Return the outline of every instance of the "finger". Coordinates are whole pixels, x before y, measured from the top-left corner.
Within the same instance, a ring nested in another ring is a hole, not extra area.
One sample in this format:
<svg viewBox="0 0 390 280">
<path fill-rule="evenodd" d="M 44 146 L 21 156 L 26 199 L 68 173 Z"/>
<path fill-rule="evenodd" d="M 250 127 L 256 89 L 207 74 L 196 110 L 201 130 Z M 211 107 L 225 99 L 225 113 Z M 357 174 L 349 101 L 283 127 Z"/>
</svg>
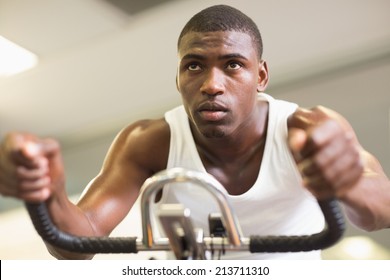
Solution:
<svg viewBox="0 0 390 280">
<path fill-rule="evenodd" d="M 33 180 L 25 180 L 20 182 L 19 192 L 20 194 L 24 192 L 37 191 L 44 188 L 48 187 L 50 183 L 50 177 L 46 176 Z"/>
<path fill-rule="evenodd" d="M 29 195 L 34 192 L 41 192 L 42 189 L 46 189 L 49 191 L 49 185 L 51 181 L 48 176 L 46 176 L 33 180 L 22 180 L 16 182 L 11 180 L 7 181 L 2 181 L 0 184 L 0 193 L 5 196 L 10 196 L 18 198 L 22 198 Z"/>
<path fill-rule="evenodd" d="M 311 191 L 310 191 L 314 197 L 318 200 L 324 200 L 333 199 L 335 197 L 334 193 L 330 191 L 327 189 L 317 189 L 319 190 Z"/>
<path fill-rule="evenodd" d="M 24 154 L 23 147 L 21 149 L 17 150 L 13 150 L 8 153 L 9 156 L 7 158 L 8 162 L 7 165 L 26 166 L 24 167 L 29 168 L 31 169 L 39 167 L 39 158 L 43 157 L 38 155 L 34 157 L 26 156 L 26 154 Z"/>
<path fill-rule="evenodd" d="M 300 161 L 301 159 L 301 152 L 307 140 L 307 136 L 306 132 L 302 129 L 296 128 L 290 128 L 288 134 L 288 145 L 296 161 Z"/>
<path fill-rule="evenodd" d="M 329 187 L 329 186 L 326 182 L 323 177 L 319 176 L 312 176 L 310 177 L 303 177 L 303 183 L 306 189 L 310 192 L 318 199 L 326 199 L 334 197 L 334 193 L 333 189 Z"/>
<path fill-rule="evenodd" d="M 343 172 L 340 176 L 338 181 L 336 182 L 335 183 L 335 188 L 337 191 L 337 196 L 341 197 L 344 193 L 356 184 L 361 178 L 363 174 L 364 170 L 362 162 L 355 162 L 348 170 L 347 172 Z"/>
<path fill-rule="evenodd" d="M 35 191 L 24 192 L 19 195 L 19 198 L 25 201 L 33 203 L 43 202 L 47 200 L 50 196 L 50 190 L 47 188 L 42 188 L 44 189 L 34 190 Z"/>
<path fill-rule="evenodd" d="M 40 141 L 37 146 L 38 149 L 42 155 L 44 155 L 48 157 L 54 156 L 54 155 L 58 154 L 58 153 L 60 149 L 59 143 L 55 140 L 51 138 L 45 138 Z"/>
<path fill-rule="evenodd" d="M 42 152 L 41 151 L 40 146 L 38 143 L 30 141 L 27 141 L 21 148 L 21 153 L 25 158 L 30 159 L 34 159 L 35 157 L 42 156 Z"/>
<path fill-rule="evenodd" d="M 54 178 L 58 178 L 63 177 L 63 163 L 59 144 L 56 140 L 49 138 L 43 140 L 42 145 L 42 149 L 47 158 L 49 162 L 49 172 L 51 177 Z"/>
<path fill-rule="evenodd" d="M 318 197 L 330 196 L 337 197 L 341 196 L 361 178 L 364 170 L 362 161 L 351 153 L 345 153 L 345 154 L 325 168 L 321 170 L 318 169 L 318 172 L 314 172 L 309 175 L 303 171 L 303 181 L 306 188 Z"/>
<path fill-rule="evenodd" d="M 316 175 L 308 176 L 304 176 L 303 178 L 303 182 L 306 187 L 310 189 L 316 190 L 320 190 L 329 189 L 329 184 L 324 177 L 320 174 L 314 174 Z"/>
<path fill-rule="evenodd" d="M 2 165 L 2 172 L 0 172 L 0 181 L 4 186 L 8 186 L 8 188 L 12 188 L 16 190 L 16 189 L 20 188 L 21 183 L 25 181 L 32 181 L 37 180 L 42 177 L 47 176 L 48 172 L 48 162 L 46 158 L 40 158 L 39 167 L 34 169 L 28 168 L 24 166 L 20 166 L 8 165 L 4 167 Z"/>
<path fill-rule="evenodd" d="M 343 131 L 339 123 L 334 120 L 328 120 L 312 128 L 308 132 L 308 137 L 307 142 L 301 153 L 303 157 L 307 157 L 312 155 L 320 149 L 332 141 L 337 138 L 342 137 Z"/>
<path fill-rule="evenodd" d="M 350 166 L 354 165 L 355 157 L 348 153 L 342 153 L 337 158 L 333 158 L 324 164 L 320 164 L 311 159 L 311 158 L 303 160 L 302 162 L 297 165 L 302 174 L 310 184 L 312 186 L 318 185 L 323 187 L 324 185 L 335 186 L 340 180 L 341 176 L 349 171 Z"/>
<path fill-rule="evenodd" d="M 4 155 L 10 154 L 15 159 L 22 164 L 30 164 L 36 157 L 43 156 L 48 156 L 52 154 L 59 149 L 58 143 L 54 140 L 50 138 L 43 139 L 39 139 L 32 135 L 27 134 L 15 133 L 8 133 L 4 138 L 3 144 L 0 148 L 1 150 L 0 152 Z"/>
<path fill-rule="evenodd" d="M 27 142 L 28 135 L 26 135 L 18 133 L 8 133 L 4 138 L 3 144 L 1 147 L 1 152 L 3 157 L 8 159 L 15 163 L 23 163 L 26 159 L 22 154 L 21 152 L 23 148 L 24 144 L 25 146 Z"/>
<path fill-rule="evenodd" d="M 341 178 L 347 175 L 354 167 L 354 166 L 358 166 L 357 164 L 360 160 L 358 153 L 355 151 L 348 151 L 348 147 L 345 152 L 341 153 L 338 157 L 336 157 L 331 161 L 323 168 L 323 172 L 324 176 L 328 181 L 332 182 L 336 185 L 340 179 Z"/>
<path fill-rule="evenodd" d="M 323 172 L 329 168 L 334 162 L 339 161 L 341 163 L 334 167 L 342 168 L 342 164 L 349 164 L 344 157 L 348 156 L 347 151 L 351 149 L 348 145 L 347 139 L 338 137 L 341 139 L 334 139 L 326 145 L 318 150 L 314 155 L 305 159 L 297 165 L 302 174 L 309 176 L 319 172 Z M 336 172 L 337 170 L 330 169 L 329 172 Z"/>
<path fill-rule="evenodd" d="M 16 169 L 16 173 L 18 177 L 22 180 L 32 180 L 37 179 L 46 175 L 48 175 L 47 174 L 49 170 L 48 166 L 48 162 L 46 158 L 41 158 L 41 163 L 40 163 L 38 168 L 32 169 L 27 168 L 23 166 L 18 166 Z"/>
<path fill-rule="evenodd" d="M 313 160 L 312 158 L 305 158 L 307 159 L 302 159 L 301 161 L 297 163 L 298 170 L 299 170 L 302 176 L 310 176 L 320 172 L 320 170 Z"/>
<path fill-rule="evenodd" d="M 314 161 L 317 165 L 321 167 L 325 167 L 329 165 L 334 161 L 338 161 L 344 156 L 348 156 L 353 153 L 350 141 L 341 135 L 336 136 L 319 150 L 314 157 Z"/>
<path fill-rule="evenodd" d="M 44 140 L 42 140 L 35 142 L 29 141 L 24 144 L 20 149 L 19 151 L 15 152 L 15 158 L 17 161 L 19 163 L 30 168 L 34 168 L 39 167 L 40 162 L 42 157 L 44 157 L 48 154 L 46 145 Z"/>
</svg>

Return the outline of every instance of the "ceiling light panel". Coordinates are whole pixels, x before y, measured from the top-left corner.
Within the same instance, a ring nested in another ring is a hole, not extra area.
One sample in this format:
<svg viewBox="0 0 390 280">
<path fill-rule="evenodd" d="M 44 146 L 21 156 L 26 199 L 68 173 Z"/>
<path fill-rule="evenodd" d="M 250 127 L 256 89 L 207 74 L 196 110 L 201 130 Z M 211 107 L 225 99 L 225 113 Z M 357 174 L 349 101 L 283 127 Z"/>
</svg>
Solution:
<svg viewBox="0 0 390 280">
<path fill-rule="evenodd" d="M 0 36 L 0 77 L 7 77 L 18 74 L 32 68 L 37 65 L 38 61 L 38 57 L 33 53 L 14 43 L 4 37 Z"/>
</svg>

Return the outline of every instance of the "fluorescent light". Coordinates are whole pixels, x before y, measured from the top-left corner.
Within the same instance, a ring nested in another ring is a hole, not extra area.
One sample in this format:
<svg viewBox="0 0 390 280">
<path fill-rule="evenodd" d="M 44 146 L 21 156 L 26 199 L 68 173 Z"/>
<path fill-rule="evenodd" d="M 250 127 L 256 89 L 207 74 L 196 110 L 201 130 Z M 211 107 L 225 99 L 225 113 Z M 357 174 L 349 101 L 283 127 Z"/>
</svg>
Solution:
<svg viewBox="0 0 390 280">
<path fill-rule="evenodd" d="M 390 258 L 390 252 L 383 246 L 367 236 L 350 236 L 342 239 L 339 243 L 334 246 L 323 251 L 323 258 L 336 260 L 336 259 L 359 260 L 384 260 Z"/>
<path fill-rule="evenodd" d="M 5 77 L 17 74 L 32 68 L 37 64 L 38 60 L 37 56 L 31 52 L 23 48 L 1 36 L 0 37 L 0 78 L 1 76 Z"/>
<path fill-rule="evenodd" d="M 371 258 L 374 253 L 376 244 L 370 239 L 366 237 L 351 237 L 346 239 L 342 245 L 342 249 L 343 249 L 345 253 L 349 255 L 355 259 L 367 259 Z"/>
</svg>

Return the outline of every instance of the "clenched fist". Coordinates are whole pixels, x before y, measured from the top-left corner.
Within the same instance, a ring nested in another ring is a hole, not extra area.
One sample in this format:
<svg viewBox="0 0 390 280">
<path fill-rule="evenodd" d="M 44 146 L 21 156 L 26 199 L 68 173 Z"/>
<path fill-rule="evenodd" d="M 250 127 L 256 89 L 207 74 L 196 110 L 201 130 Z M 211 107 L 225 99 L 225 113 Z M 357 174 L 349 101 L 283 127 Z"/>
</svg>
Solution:
<svg viewBox="0 0 390 280">
<path fill-rule="evenodd" d="M 311 110 L 299 109 L 290 117 L 288 123 L 288 143 L 303 178 L 304 186 L 319 199 L 324 199 L 332 197 L 341 198 L 352 188 L 355 186 L 362 176 L 364 170 L 362 149 L 351 126 L 342 116 L 333 111 L 323 107 L 317 107 Z"/>
<path fill-rule="evenodd" d="M 63 188 L 64 182 L 64 171 L 58 142 L 51 139 L 39 139 L 31 134 L 17 133 L 11 133 L 6 135 L 0 145 L 0 194 L 17 198 L 30 202 L 40 202 L 48 199 L 57 188 Z"/>
</svg>

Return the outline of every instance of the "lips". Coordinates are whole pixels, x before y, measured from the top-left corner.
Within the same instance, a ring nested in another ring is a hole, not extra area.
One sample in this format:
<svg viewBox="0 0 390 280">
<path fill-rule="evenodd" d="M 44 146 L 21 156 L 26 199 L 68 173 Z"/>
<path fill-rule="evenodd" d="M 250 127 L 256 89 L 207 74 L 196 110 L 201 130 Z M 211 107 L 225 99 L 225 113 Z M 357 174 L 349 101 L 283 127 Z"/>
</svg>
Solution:
<svg viewBox="0 0 390 280">
<path fill-rule="evenodd" d="M 228 109 L 223 105 L 216 102 L 205 102 L 200 105 L 197 110 L 202 119 L 206 121 L 210 121 L 214 122 L 219 121 L 223 119 L 227 113 Z"/>
</svg>

